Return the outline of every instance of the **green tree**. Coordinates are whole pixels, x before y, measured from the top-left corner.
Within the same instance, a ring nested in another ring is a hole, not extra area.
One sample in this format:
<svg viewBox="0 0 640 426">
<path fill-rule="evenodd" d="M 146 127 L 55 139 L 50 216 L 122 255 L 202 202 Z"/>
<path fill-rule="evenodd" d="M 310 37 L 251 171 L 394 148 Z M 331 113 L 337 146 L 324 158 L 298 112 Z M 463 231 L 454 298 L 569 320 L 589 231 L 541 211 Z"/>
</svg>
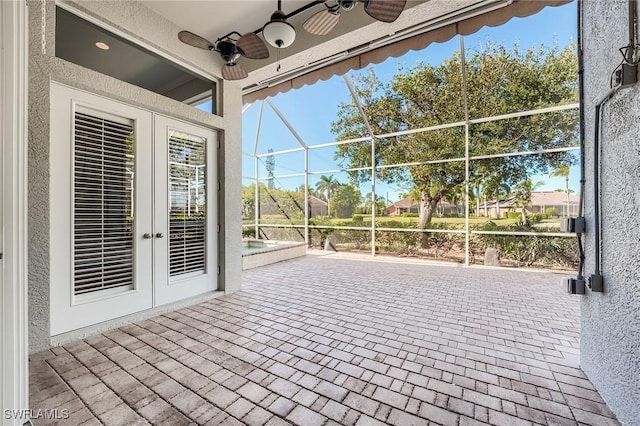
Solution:
<svg viewBox="0 0 640 426">
<path fill-rule="evenodd" d="M 567 164 L 562 164 L 551 172 L 549 176 L 550 178 L 559 177 L 564 177 L 565 183 L 565 187 L 564 191 L 566 195 L 566 199 L 565 216 L 569 216 L 570 194 L 569 184 L 570 166 Z"/>
<path fill-rule="evenodd" d="M 324 195 L 325 201 L 327 201 L 327 206 L 328 216 L 331 216 L 331 201 L 333 193 L 340 187 L 340 183 L 332 175 L 328 176 L 322 174 L 319 179 L 321 179 L 315 184 L 317 192 Z"/>
<path fill-rule="evenodd" d="M 270 189 L 263 184 L 260 184 L 260 215 L 279 215 L 290 221 L 294 219 L 301 220 L 304 216 L 304 193 L 293 190 L 274 189 Z"/>
<path fill-rule="evenodd" d="M 502 113 L 534 109 L 577 101 L 577 63 L 574 45 L 563 49 L 531 49 L 521 53 L 517 46 L 510 50 L 497 46 L 489 46 L 485 50 L 473 52 L 467 60 L 468 105 L 470 117 L 487 117 Z M 371 69 L 355 79 L 355 90 L 367 118 L 376 135 L 464 121 L 460 54 L 456 53 L 439 65 L 419 64 L 409 70 L 402 70 L 387 84 L 382 83 Z M 489 155 L 570 146 L 577 144 L 579 118 L 577 111 L 564 111 L 475 124 L 470 127 L 470 156 Z M 445 129 L 376 139 L 375 165 L 380 166 L 464 157 L 464 127 Z M 451 162 L 400 167 L 386 167 L 378 169 L 376 178 L 389 183 L 412 182 L 419 194 L 420 214 L 419 228 L 426 228 L 439 201 L 447 198 L 456 187 L 465 181 L 464 162 Z M 501 157 L 474 161 L 470 176 L 472 183 L 476 176 L 501 176 L 504 184 L 512 186 L 532 174 L 545 173 L 561 164 L 575 161 L 570 153 Z M 332 124 L 332 132 L 341 140 L 368 136 L 368 130 L 354 102 L 340 104 L 336 119 Z M 338 145 L 335 158 L 348 168 L 371 168 L 370 141 Z M 351 171 L 349 176 L 357 182 L 370 180 L 370 172 L 366 170 Z"/>
<path fill-rule="evenodd" d="M 255 217 L 255 185 L 247 185 L 242 187 L 242 215 L 243 219 L 249 219 L 253 220 Z"/>
<path fill-rule="evenodd" d="M 333 194 L 333 204 L 336 217 L 341 218 L 350 218 L 354 214 L 355 210 L 361 203 L 362 196 L 359 190 L 351 184 L 342 184 L 337 188 Z"/>
</svg>

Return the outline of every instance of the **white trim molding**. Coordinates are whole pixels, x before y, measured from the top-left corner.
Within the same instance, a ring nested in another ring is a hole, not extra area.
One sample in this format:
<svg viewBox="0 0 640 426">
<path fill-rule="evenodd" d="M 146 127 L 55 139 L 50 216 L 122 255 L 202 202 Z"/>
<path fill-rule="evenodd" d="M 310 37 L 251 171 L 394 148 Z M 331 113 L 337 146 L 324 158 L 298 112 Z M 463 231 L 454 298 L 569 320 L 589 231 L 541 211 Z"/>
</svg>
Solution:
<svg viewBox="0 0 640 426">
<path fill-rule="evenodd" d="M 4 258 L 0 261 L 0 380 L 1 425 L 21 425 L 28 421 L 28 373 L 27 290 L 27 127 L 28 14 L 26 1 L 0 1 L 0 175 L 0 189 L 1 223 L 3 231 L 0 248 Z"/>
</svg>

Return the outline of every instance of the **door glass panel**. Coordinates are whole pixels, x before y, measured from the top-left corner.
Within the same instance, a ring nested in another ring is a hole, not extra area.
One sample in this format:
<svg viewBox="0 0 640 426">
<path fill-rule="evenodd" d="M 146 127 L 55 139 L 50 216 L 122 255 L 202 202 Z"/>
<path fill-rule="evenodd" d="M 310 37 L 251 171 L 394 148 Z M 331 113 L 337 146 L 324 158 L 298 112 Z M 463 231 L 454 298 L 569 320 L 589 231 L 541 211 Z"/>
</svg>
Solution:
<svg viewBox="0 0 640 426">
<path fill-rule="evenodd" d="M 74 294 L 79 295 L 102 290 L 133 286 L 133 222 L 134 142 L 132 122 L 118 122 L 82 113 L 75 112 L 74 151 Z"/>
<path fill-rule="evenodd" d="M 206 272 L 206 149 L 207 139 L 205 138 L 171 130 L 169 141 L 169 192 L 170 252 L 169 257 L 171 277 L 187 273 Z"/>
</svg>

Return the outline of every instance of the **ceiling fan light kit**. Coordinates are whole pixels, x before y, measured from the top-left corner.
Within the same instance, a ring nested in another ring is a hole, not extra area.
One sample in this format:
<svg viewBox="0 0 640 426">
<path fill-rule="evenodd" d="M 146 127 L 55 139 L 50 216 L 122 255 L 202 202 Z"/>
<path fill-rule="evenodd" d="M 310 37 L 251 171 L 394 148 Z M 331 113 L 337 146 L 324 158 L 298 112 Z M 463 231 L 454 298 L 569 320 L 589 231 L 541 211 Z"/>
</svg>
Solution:
<svg viewBox="0 0 640 426">
<path fill-rule="evenodd" d="M 179 40 L 188 45 L 199 48 L 218 52 L 221 56 L 225 63 L 222 68 L 222 77 L 226 80 L 239 80 L 248 77 L 248 71 L 235 62 L 242 56 L 251 59 L 268 59 L 269 51 L 267 47 L 257 34 L 262 33 L 263 39 L 278 50 L 278 72 L 280 68 L 280 49 L 286 48 L 292 45 L 296 37 L 296 30 L 286 19 L 322 4 L 326 9 L 316 13 L 304 22 L 303 27 L 310 34 L 323 36 L 328 34 L 338 23 L 340 16 L 339 9 L 346 11 L 353 9 L 358 2 L 364 3 L 364 9 L 367 14 L 377 20 L 388 23 L 395 21 L 403 11 L 407 0 L 334 0 L 334 4 L 329 6 L 326 1 L 315 0 L 287 15 L 282 11 L 281 0 L 278 0 L 277 10 L 272 14 L 270 20 L 261 29 L 242 35 L 235 31 L 221 37 L 214 43 L 189 31 L 179 31 L 178 36 Z"/>
<path fill-rule="evenodd" d="M 264 39 L 272 46 L 278 48 L 285 48 L 290 46 L 295 41 L 296 33 L 294 27 L 286 21 L 286 15 L 280 10 L 278 10 L 272 14 L 271 19 L 268 23 L 264 25 L 262 32 Z"/>
</svg>

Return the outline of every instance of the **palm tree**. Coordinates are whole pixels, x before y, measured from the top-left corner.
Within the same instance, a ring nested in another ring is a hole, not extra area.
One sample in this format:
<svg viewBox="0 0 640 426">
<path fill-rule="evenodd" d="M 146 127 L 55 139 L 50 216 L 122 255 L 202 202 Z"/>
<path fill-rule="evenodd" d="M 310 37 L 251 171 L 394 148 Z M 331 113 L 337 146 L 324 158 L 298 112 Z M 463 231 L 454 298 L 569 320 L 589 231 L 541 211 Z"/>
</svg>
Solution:
<svg viewBox="0 0 640 426">
<path fill-rule="evenodd" d="M 455 206 L 457 215 L 461 217 L 461 210 L 460 206 L 464 206 L 465 202 L 466 190 L 466 186 L 463 184 L 457 186 L 452 188 L 447 197 L 448 201 Z"/>
<path fill-rule="evenodd" d="M 470 176 L 469 187 L 469 204 L 468 208 L 472 211 L 478 216 L 480 215 L 480 205 L 481 189 L 481 185 L 482 177 L 475 174 Z M 472 208 L 472 204 L 475 204 L 475 209 Z"/>
<path fill-rule="evenodd" d="M 334 180 L 333 175 L 327 176 L 322 174 L 319 181 L 315 185 L 318 192 L 324 194 L 326 198 L 327 204 L 327 215 L 331 217 L 330 205 L 330 201 L 334 191 L 340 187 L 340 183 L 335 178 Z"/>
<path fill-rule="evenodd" d="M 376 215 L 381 213 L 379 212 L 384 212 L 386 205 L 386 198 L 380 195 L 376 195 L 375 208 Z M 368 192 L 362 199 L 362 205 L 367 208 L 372 208 L 372 192 Z"/>
<path fill-rule="evenodd" d="M 569 188 L 569 181 L 570 167 L 566 164 L 562 164 L 552 172 L 549 176 L 550 178 L 559 177 L 564 177 L 565 181 L 565 185 L 566 201 L 565 216 L 569 216 L 570 193 Z"/>
<path fill-rule="evenodd" d="M 480 213 L 480 197 L 482 197 L 484 208 L 484 217 L 488 217 L 488 195 L 490 195 L 490 184 L 491 178 L 483 174 L 482 176 L 478 176 L 475 180 L 476 191 L 477 197 L 476 199 L 477 211 L 476 213 L 479 217 Z"/>
<path fill-rule="evenodd" d="M 514 205 L 521 208 L 522 220 L 522 224 L 527 225 L 529 224 L 527 215 L 526 208 L 530 206 L 531 202 L 532 192 L 539 187 L 545 183 L 540 181 L 533 183 L 529 177 L 527 179 L 518 183 L 515 187 L 515 192 L 512 194 L 515 198 Z"/>
<path fill-rule="evenodd" d="M 511 189 L 508 184 L 503 182 L 500 176 L 494 176 L 488 180 L 485 184 L 485 194 L 489 194 L 495 196 L 496 202 L 496 212 L 497 218 L 501 218 L 500 205 L 500 198 L 510 193 Z M 486 195 L 485 198 L 486 201 Z"/>
</svg>

